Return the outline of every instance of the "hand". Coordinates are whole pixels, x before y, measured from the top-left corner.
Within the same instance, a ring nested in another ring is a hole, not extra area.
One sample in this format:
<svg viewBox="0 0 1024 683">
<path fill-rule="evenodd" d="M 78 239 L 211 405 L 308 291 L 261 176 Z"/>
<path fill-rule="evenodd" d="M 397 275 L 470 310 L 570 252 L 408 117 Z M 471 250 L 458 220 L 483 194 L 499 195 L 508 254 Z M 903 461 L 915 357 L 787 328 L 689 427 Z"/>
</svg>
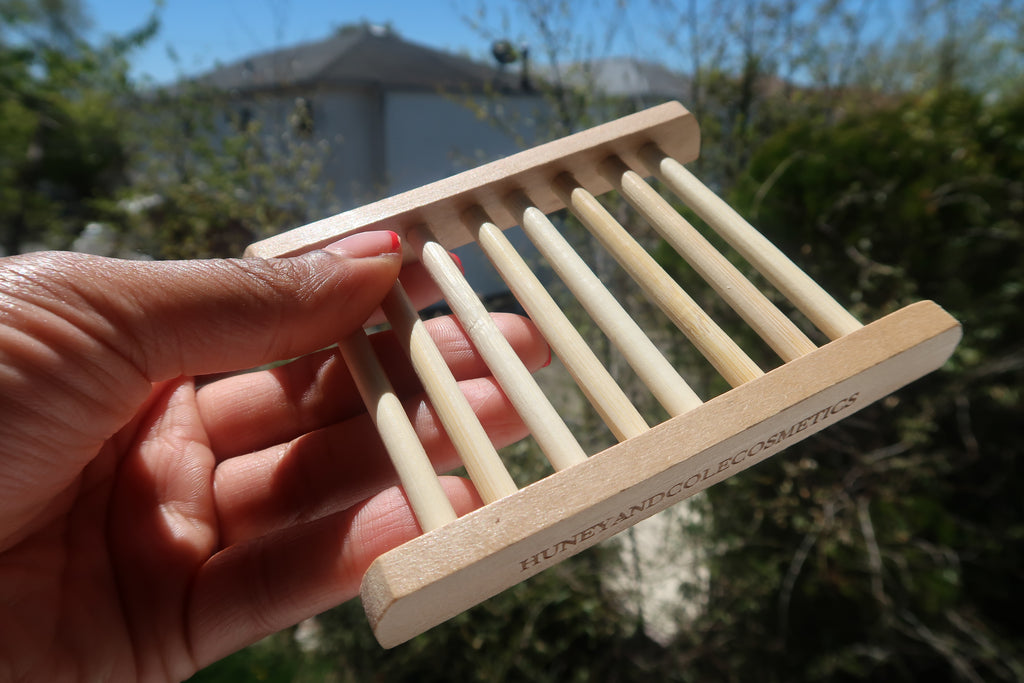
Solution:
<svg viewBox="0 0 1024 683">
<path fill-rule="evenodd" d="M 342 360 L 329 345 L 363 325 L 398 276 L 402 261 L 390 232 L 354 236 L 322 250 L 289 259 L 138 263 L 57 252 L 0 259 L 0 680 L 180 680 L 236 649 L 355 596 L 364 569 L 379 554 L 417 535 L 418 529 Z M 525 430 L 456 323 L 444 318 L 430 322 L 434 336 L 490 435 L 500 446 L 524 436 Z M 458 459 L 428 407 L 409 365 L 389 334 L 373 338 L 384 366 L 398 368 L 393 379 L 438 470 L 457 465 Z M 514 316 L 500 316 L 499 323 L 528 366 L 535 369 L 548 359 L 548 348 L 527 321 Z M 470 483 L 445 477 L 445 487 L 460 515 L 480 504 Z M 408 267 L 401 276 L 414 299 L 433 295 L 422 273 Z M 208 377 L 302 356 L 275 369 L 212 379 Z"/>
</svg>

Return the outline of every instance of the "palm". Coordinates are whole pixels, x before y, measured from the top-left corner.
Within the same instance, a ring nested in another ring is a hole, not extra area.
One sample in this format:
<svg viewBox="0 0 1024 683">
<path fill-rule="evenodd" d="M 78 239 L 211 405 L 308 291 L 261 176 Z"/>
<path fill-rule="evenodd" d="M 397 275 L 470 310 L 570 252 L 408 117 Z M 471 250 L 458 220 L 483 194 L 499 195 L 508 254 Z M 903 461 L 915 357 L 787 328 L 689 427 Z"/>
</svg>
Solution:
<svg viewBox="0 0 1024 683">
<path fill-rule="evenodd" d="M 188 381 L 159 387 L 154 410 L 114 437 L 43 515 L 44 522 L 5 557 L 5 567 L 21 566 L 24 571 L 7 573 L 3 591 L 9 608 L 5 610 L 4 661 L 18 661 L 41 680 L 130 680 L 141 677 L 180 680 L 195 671 L 186 621 L 189 584 L 218 544 L 212 488 L 213 453 L 200 454 L 207 440 L 196 410 L 195 392 Z M 190 489 L 184 498 L 173 500 L 184 487 Z"/>
<path fill-rule="evenodd" d="M 419 532 L 348 371 L 336 351 L 310 352 L 361 326 L 398 274 L 398 255 L 354 262 L 320 253 L 286 262 L 219 262 L 138 266 L 66 255 L 21 258 L 0 263 L 0 462 L 0 680 L 178 680 L 245 645 L 355 596 L 364 569 L 376 556 Z M 492 438 L 500 444 L 522 437 L 524 429 L 456 322 L 440 319 L 429 322 L 457 379 Z M 376 350 L 412 413 L 418 433 L 439 470 L 455 467 L 458 458 L 422 397 L 416 377 L 392 337 L 375 335 Z M 509 316 L 500 325 L 532 368 L 547 360 L 547 348 L 530 324 Z M 192 377 L 297 356 L 301 360 L 270 370 L 197 383 Z M 480 503 L 468 482 L 448 479 L 444 484 L 456 510 L 463 513 Z M 131 295 L 107 292 L 111 280 Z M 315 297 L 302 285 L 315 280 Z"/>
<path fill-rule="evenodd" d="M 249 261 L 137 265 L 70 255 L 15 257 L 0 264 L 0 680 L 178 680 L 243 646 L 353 597 L 366 566 L 379 554 L 419 533 L 348 370 L 335 350 L 312 352 L 361 327 L 400 272 L 398 251 L 378 257 L 346 257 L 344 250 L 273 262 Z M 524 429 L 456 322 L 439 318 L 429 323 L 459 383 L 492 438 L 500 445 L 522 437 Z M 393 337 L 375 335 L 377 352 L 411 411 L 418 434 L 439 470 L 455 467 L 458 458 L 420 393 L 418 382 Z M 547 348 L 533 327 L 518 317 L 505 317 L 499 324 L 531 368 L 547 360 Z M 444 484 L 456 510 L 463 513 L 480 503 L 469 483 L 449 478 Z M 300 360 L 269 370 L 198 383 L 192 378 L 298 356 Z M 418 281 L 415 266 L 402 273 L 405 283 Z M 433 296 L 428 287 L 410 287 L 420 298 Z"/>
</svg>

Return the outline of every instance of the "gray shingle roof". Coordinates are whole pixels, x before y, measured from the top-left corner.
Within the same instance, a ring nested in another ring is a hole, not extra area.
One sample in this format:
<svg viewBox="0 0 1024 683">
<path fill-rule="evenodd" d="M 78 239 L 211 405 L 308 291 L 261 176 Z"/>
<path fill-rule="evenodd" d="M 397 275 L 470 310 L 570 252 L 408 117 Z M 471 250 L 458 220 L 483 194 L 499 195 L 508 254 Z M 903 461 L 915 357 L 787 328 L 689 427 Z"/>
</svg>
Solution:
<svg viewBox="0 0 1024 683">
<path fill-rule="evenodd" d="M 660 64 L 644 61 L 629 57 L 621 57 L 595 60 L 588 65 L 594 83 L 604 94 L 614 96 L 637 97 L 663 96 L 679 98 L 688 93 L 690 80 Z"/>
<path fill-rule="evenodd" d="M 681 99 L 688 95 L 691 87 L 691 79 L 660 64 L 631 57 L 611 57 L 570 64 L 564 67 L 560 81 L 568 86 L 586 89 L 608 97 L 638 98 L 642 100 L 671 99 Z M 549 79 L 554 78 L 551 70 L 539 65 L 536 70 L 543 76 Z"/>
<path fill-rule="evenodd" d="M 478 90 L 500 84 L 503 90 L 517 86 L 517 79 L 502 75 L 494 68 L 471 60 L 405 41 L 390 31 L 366 27 L 348 27 L 323 40 L 259 54 L 219 67 L 196 78 L 198 84 L 223 90 L 241 91 L 274 90 L 281 88 L 330 86 L 341 87 L 380 85 L 392 88 L 423 89 L 452 88 Z"/>
</svg>

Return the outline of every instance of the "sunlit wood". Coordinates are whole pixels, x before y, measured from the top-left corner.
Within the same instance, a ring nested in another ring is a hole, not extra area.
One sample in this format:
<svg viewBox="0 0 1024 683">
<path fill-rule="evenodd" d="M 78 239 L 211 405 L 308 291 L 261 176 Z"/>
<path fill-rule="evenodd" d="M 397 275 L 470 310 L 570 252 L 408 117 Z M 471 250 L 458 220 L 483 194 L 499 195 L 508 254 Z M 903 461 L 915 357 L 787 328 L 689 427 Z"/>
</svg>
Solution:
<svg viewBox="0 0 1024 683">
<path fill-rule="evenodd" d="M 515 492 L 517 487 L 457 383 L 441 354 L 408 297 L 400 282 L 396 282 L 382 305 L 389 322 L 407 354 L 437 413 L 483 501 L 489 503 Z"/>
<path fill-rule="evenodd" d="M 960 325 L 934 302 L 917 302 L 865 326 L 681 165 L 696 158 L 700 136 L 692 116 L 677 103 L 670 103 L 521 153 L 380 202 L 305 226 L 253 245 L 246 253 L 264 258 L 311 251 L 357 231 L 388 229 L 402 235 L 406 259 L 424 263 L 479 353 L 556 471 L 517 490 L 466 403 L 398 283 L 382 305 L 487 505 L 456 519 L 427 458 L 363 332 L 339 344 L 425 534 L 377 558 L 364 576 L 360 597 L 379 643 L 389 648 L 678 502 L 776 454 L 944 364 L 960 339 Z M 587 457 L 572 430 L 511 348 L 447 251 L 475 240 L 480 245 L 621 442 Z M 574 213 L 606 251 L 683 333 L 672 343 L 684 350 L 694 347 L 720 374 L 700 371 L 720 393 L 702 402 L 655 346 L 547 215 L 566 209 Z M 658 264 L 596 197 L 616 188 L 673 245 L 709 287 L 698 295 L 726 300 L 746 323 L 779 354 L 781 364 L 763 371 Z M 501 231 L 518 224 L 671 417 L 651 419 L 632 406 L 581 338 Z M 733 266 L 642 179 L 654 173 L 816 326 L 833 341 L 818 348 Z"/>
<path fill-rule="evenodd" d="M 431 531 L 456 519 L 456 515 L 440 484 L 439 480 L 400 401 L 396 395 L 364 332 L 360 330 L 339 342 L 339 347 L 369 414 L 380 435 L 410 504 L 423 531 Z"/>
</svg>

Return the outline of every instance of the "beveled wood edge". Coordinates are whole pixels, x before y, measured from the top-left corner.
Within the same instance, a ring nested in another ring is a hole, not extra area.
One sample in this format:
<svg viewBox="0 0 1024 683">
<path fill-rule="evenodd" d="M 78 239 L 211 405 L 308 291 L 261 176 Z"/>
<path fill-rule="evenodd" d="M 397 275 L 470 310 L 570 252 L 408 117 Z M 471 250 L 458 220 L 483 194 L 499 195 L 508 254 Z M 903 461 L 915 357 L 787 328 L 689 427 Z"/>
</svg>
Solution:
<svg viewBox="0 0 1024 683">
<path fill-rule="evenodd" d="M 386 648 L 399 644 L 552 565 L 790 446 L 943 365 L 962 335 L 958 322 L 931 301 L 913 304 L 656 427 L 645 434 L 612 447 L 571 468 L 556 473 L 378 557 L 365 573 L 360 596 L 378 641 Z M 787 432 L 781 443 L 758 447 Z M 630 516 L 619 524 L 611 523 L 627 511 Z"/>
</svg>

